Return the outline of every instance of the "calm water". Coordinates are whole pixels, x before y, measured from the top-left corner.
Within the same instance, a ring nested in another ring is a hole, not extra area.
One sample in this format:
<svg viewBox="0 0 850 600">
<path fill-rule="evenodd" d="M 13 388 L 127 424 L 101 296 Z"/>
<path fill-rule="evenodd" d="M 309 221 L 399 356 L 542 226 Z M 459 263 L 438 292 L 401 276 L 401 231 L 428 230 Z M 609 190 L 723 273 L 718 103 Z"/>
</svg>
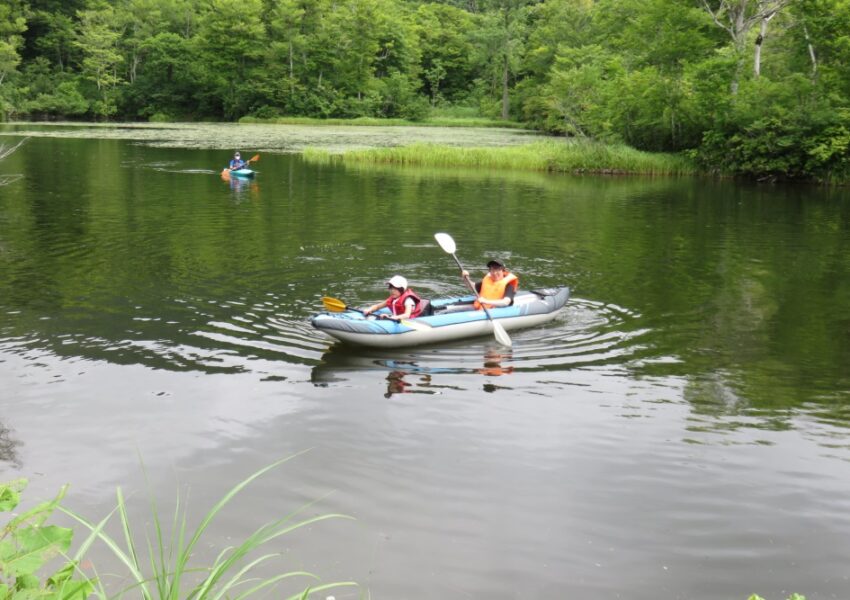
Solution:
<svg viewBox="0 0 850 600">
<path fill-rule="evenodd" d="M 140 524 L 147 519 L 147 493 L 141 463 L 166 515 L 180 489 L 199 516 L 234 483 L 277 458 L 310 450 L 253 484 L 221 519 L 199 557 L 214 555 L 257 526 L 318 498 L 307 514 L 342 512 L 357 520 L 326 522 L 279 542 L 280 569 L 308 568 L 328 580 L 357 579 L 376 599 L 507 598 L 741 599 L 754 592 L 775 600 L 798 590 L 810 600 L 850 597 L 850 201 L 847 191 L 678 179 L 608 178 L 315 166 L 292 154 L 294 130 L 222 128 L 222 137 L 105 129 L 94 140 L 76 129 L 34 128 L 36 135 L 0 166 L 0 175 L 23 174 L 0 192 L 0 476 L 31 478 L 29 497 L 42 499 L 71 482 L 66 505 L 96 520 L 113 508 L 115 487 L 124 488 Z M 426 296 L 461 291 L 456 264 L 432 240 L 437 230 L 452 233 L 463 265 L 480 274 L 489 257 L 502 256 L 527 288 L 569 284 L 575 297 L 550 326 L 513 333 L 510 352 L 486 338 L 437 347 L 388 352 L 342 349 L 308 325 L 324 294 L 358 306 L 383 298 L 385 278 L 402 273 Z M 255 181 L 230 185 L 217 176 L 237 143 L 245 156 L 262 150 Z M 518 143 L 520 133 L 481 132 L 483 143 Z M 335 130 L 315 130 L 316 145 L 331 145 Z M 297 143 L 309 146 L 310 132 L 301 127 Z M 8 127 L 0 143 L 17 141 Z M 356 132 L 338 136 L 355 144 Z"/>
</svg>

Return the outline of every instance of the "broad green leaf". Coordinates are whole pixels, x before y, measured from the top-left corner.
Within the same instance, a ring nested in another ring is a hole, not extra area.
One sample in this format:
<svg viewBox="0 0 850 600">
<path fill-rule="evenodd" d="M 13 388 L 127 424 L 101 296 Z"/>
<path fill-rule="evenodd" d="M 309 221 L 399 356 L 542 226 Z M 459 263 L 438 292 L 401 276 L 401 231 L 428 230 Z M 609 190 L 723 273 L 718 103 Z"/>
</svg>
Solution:
<svg viewBox="0 0 850 600">
<path fill-rule="evenodd" d="M 19 479 L 0 484 L 0 511 L 6 512 L 12 510 L 18 505 L 20 498 L 20 494 L 25 488 L 27 484 L 27 479 Z"/>
<path fill-rule="evenodd" d="M 76 570 L 77 566 L 75 562 L 68 562 L 47 579 L 47 585 L 50 587 L 56 587 L 60 586 L 72 578 Z"/>
<path fill-rule="evenodd" d="M 94 581 L 90 580 L 71 580 L 64 583 L 56 592 L 56 596 L 57 600 L 86 600 L 94 590 Z"/>
<path fill-rule="evenodd" d="M 20 515 L 11 521 L 6 527 L 10 529 L 15 529 L 21 524 L 26 523 L 37 526 L 43 524 L 64 497 L 67 491 L 68 486 L 64 485 L 53 500 L 42 503 Z"/>
<path fill-rule="evenodd" d="M 29 527 L 15 532 L 13 536 L 18 545 L 3 542 L 0 546 L 0 565 L 8 575 L 17 576 L 34 573 L 48 560 L 60 553 L 66 552 L 70 546 L 73 533 L 71 529 L 55 526 Z"/>
<path fill-rule="evenodd" d="M 41 589 L 37 587 L 33 589 L 26 589 L 13 592 L 13 600 L 44 600 L 45 596 L 45 592 Z"/>
<path fill-rule="evenodd" d="M 29 574 L 23 574 L 17 577 L 15 583 L 15 587 L 17 591 L 25 590 L 40 589 L 40 581 L 35 575 L 27 573 Z"/>
</svg>

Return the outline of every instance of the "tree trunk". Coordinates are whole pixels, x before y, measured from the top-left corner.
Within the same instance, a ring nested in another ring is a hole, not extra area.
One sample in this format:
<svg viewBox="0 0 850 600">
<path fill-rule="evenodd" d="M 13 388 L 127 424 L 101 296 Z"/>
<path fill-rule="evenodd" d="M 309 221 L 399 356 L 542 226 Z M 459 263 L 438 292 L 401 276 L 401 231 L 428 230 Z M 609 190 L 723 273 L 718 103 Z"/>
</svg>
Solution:
<svg viewBox="0 0 850 600">
<path fill-rule="evenodd" d="M 769 22 L 777 13 L 773 12 L 764 16 L 761 21 L 760 26 L 760 32 L 755 41 L 754 64 L 754 77 L 757 79 L 760 75 L 760 66 L 762 45 L 767 32 L 767 26 Z"/>
<path fill-rule="evenodd" d="M 816 53 L 810 38 L 806 25 L 803 22 L 803 30 L 805 38 L 807 45 L 808 51 L 812 64 L 812 77 L 813 81 L 817 79 L 817 67 L 818 69 Z"/>
<path fill-rule="evenodd" d="M 289 60 L 290 80 L 294 79 L 294 66 L 293 45 L 291 39 L 289 42 Z"/>
<path fill-rule="evenodd" d="M 743 71 L 746 38 L 749 31 L 758 21 L 762 26 L 762 34 L 756 48 L 757 57 L 756 68 L 760 68 L 760 61 L 761 41 L 766 30 L 766 23 L 793 0 L 756 0 L 755 9 L 751 4 L 752 0 L 720 0 L 719 5 L 707 0 L 701 0 L 703 7 L 710 15 L 716 24 L 728 32 L 732 40 L 738 59 L 734 76 L 730 86 L 732 95 L 736 95 L 740 78 Z"/>
<path fill-rule="evenodd" d="M 131 58 L 131 62 L 129 74 L 131 84 L 136 81 L 137 73 L 137 68 L 141 61 L 141 59 L 137 51 L 134 50 Z"/>
<path fill-rule="evenodd" d="M 503 120 L 507 120 L 509 115 L 509 95 L 508 91 L 509 73 L 509 60 L 506 53 L 504 60 L 502 82 L 502 106 L 501 117 Z"/>
</svg>

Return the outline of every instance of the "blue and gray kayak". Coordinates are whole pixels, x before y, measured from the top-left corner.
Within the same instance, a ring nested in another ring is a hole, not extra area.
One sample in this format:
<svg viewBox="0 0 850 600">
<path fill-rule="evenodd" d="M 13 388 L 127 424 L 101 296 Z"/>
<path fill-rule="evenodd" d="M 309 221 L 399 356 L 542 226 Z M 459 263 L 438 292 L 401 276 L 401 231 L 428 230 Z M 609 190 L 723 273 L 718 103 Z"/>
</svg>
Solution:
<svg viewBox="0 0 850 600">
<path fill-rule="evenodd" d="M 367 317 L 358 311 L 349 309 L 342 312 L 322 312 L 312 317 L 311 324 L 324 333 L 347 344 L 380 348 L 393 348 L 438 343 L 493 334 L 493 325 L 483 310 L 475 310 L 473 306 L 474 296 L 468 296 L 433 300 L 423 316 L 401 323 L 380 318 L 380 314 L 389 314 L 385 308 Z M 550 289 L 518 292 L 511 306 L 489 309 L 490 314 L 506 331 L 537 326 L 554 319 L 567 302 L 570 292 L 568 286 Z"/>
</svg>

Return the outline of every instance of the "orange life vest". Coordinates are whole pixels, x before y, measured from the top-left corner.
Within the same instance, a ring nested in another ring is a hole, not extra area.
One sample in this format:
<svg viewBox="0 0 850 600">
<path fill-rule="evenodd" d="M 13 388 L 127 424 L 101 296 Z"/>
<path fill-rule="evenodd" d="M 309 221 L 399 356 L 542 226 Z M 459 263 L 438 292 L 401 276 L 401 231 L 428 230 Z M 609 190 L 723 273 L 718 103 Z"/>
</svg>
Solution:
<svg viewBox="0 0 850 600">
<path fill-rule="evenodd" d="M 506 289 L 508 285 L 513 285 L 518 288 L 518 279 L 513 273 L 507 273 L 500 281 L 494 281 L 489 273 L 482 278 L 480 296 L 487 308 L 492 308 L 485 302 L 489 299 L 494 300 L 504 298 Z M 473 303 L 476 309 L 482 309 L 482 303 L 477 300 Z"/>
</svg>

